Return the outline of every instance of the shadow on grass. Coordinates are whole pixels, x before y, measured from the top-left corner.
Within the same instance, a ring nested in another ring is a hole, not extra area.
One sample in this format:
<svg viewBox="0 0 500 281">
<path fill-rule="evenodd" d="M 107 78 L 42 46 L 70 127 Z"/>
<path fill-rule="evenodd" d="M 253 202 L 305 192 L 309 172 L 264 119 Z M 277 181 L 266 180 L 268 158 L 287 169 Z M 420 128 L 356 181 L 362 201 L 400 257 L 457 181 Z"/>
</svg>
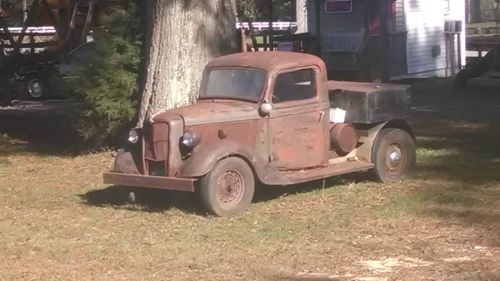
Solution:
<svg viewBox="0 0 500 281">
<path fill-rule="evenodd" d="M 440 119 L 421 121 L 416 125 L 418 152 L 418 167 L 415 176 L 417 183 L 410 194 L 395 197 L 385 208 L 384 212 L 395 215 L 406 212 L 436 216 L 448 220 L 453 219 L 469 225 L 474 224 L 486 227 L 500 227 L 500 210 L 498 206 L 500 199 L 500 147 L 498 143 L 500 136 L 500 127 L 495 124 L 484 122 L 453 121 Z"/>
<path fill-rule="evenodd" d="M 454 79 L 416 79 L 403 84 L 412 84 L 412 102 L 413 106 L 419 106 L 428 105 L 441 106 L 457 105 L 466 108 L 470 105 L 483 105 L 500 104 L 500 95 L 497 93 L 500 86 L 500 80 L 496 79 L 472 79 L 467 87 L 458 88 L 454 86 Z"/>
<path fill-rule="evenodd" d="M 439 216 L 445 218 L 459 218 L 464 221 L 470 224 L 481 224 L 490 226 L 495 225 L 500 226 L 500 212 L 492 212 L 487 210 L 481 209 L 466 208 L 447 206 L 430 206 L 422 212 L 427 213 L 431 213 Z M 497 246 L 500 246 L 500 237 L 496 237 L 497 239 Z"/>
<path fill-rule="evenodd" d="M 136 188 L 117 186 L 113 186 L 100 190 L 96 190 L 80 195 L 83 203 L 91 206 L 102 207 L 110 207 L 120 209 L 124 209 L 136 211 L 153 212 L 162 212 L 174 209 L 178 209 L 187 213 L 204 214 L 200 204 L 196 198 L 195 194 L 183 192 L 165 191 L 152 189 Z M 130 193 L 133 193 L 135 197 L 135 203 L 130 199 Z"/>
<path fill-rule="evenodd" d="M 5 156 L 28 152 L 46 155 L 74 155 L 79 151 L 79 147 L 74 145 L 81 142 L 77 132 L 71 126 L 71 122 L 70 118 L 62 114 L 45 116 L 9 116 L 4 115 L 0 116 L 0 153 Z"/>
<path fill-rule="evenodd" d="M 443 186 L 436 184 L 422 187 L 408 195 L 397 196 L 391 200 L 389 204 L 385 206 L 385 210 L 390 214 L 396 214 L 409 211 L 418 213 L 433 214 L 443 217 L 468 219 L 468 222 L 482 223 L 486 224 L 493 223 L 500 224 L 500 210 L 496 210 L 496 202 L 500 194 L 500 190 L 481 186 L 473 186 L 451 184 Z"/>
<path fill-rule="evenodd" d="M 478 184 L 482 184 L 495 181 L 500 181 L 500 148 L 498 141 L 500 138 L 500 127 L 483 123 L 453 122 L 449 121 L 447 122 L 435 122 L 419 128 L 417 125 L 417 137 L 419 164 L 419 169 L 422 178 L 436 177 L 446 179 L 459 180 L 465 182 L 473 182 Z"/>
<path fill-rule="evenodd" d="M 199 215 L 208 215 L 203 208 L 197 192 L 193 193 L 157 190 L 155 189 L 137 188 L 117 186 L 112 186 L 105 189 L 99 190 L 94 190 L 84 194 L 80 195 L 83 203 L 87 205 L 99 207 L 123 209 L 138 211 L 153 212 L 163 212 L 173 209 L 177 209 L 187 213 L 193 213 Z M 328 179 L 324 181 L 317 181 L 301 184 L 284 187 L 271 187 L 260 184 L 256 186 L 253 203 L 265 202 L 275 200 L 282 197 L 317 191 L 326 188 L 334 188 L 347 182 L 363 181 L 363 177 L 359 175 L 353 175 L 346 177 L 337 177 Z M 134 203 L 130 197 L 130 193 L 134 193 Z"/>
</svg>

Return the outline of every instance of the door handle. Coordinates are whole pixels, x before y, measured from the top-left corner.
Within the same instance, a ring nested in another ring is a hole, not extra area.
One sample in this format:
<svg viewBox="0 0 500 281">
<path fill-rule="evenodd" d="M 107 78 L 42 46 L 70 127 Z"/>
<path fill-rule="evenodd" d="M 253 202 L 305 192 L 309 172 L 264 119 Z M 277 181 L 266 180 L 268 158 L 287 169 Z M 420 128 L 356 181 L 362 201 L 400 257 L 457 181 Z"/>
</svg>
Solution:
<svg viewBox="0 0 500 281">
<path fill-rule="evenodd" d="M 323 110 L 320 114 L 319 122 L 321 122 L 321 121 L 324 117 L 326 115 L 324 111 Z"/>
</svg>

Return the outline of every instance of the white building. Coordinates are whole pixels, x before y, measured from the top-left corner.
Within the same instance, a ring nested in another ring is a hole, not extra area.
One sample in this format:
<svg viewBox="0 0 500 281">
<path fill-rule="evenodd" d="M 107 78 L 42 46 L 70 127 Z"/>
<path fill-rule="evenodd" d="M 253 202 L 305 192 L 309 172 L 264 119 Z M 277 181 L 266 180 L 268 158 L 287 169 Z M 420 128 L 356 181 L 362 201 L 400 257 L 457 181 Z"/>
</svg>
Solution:
<svg viewBox="0 0 500 281">
<path fill-rule="evenodd" d="M 466 47 L 465 25 L 466 15 L 465 0 L 306 0 L 298 1 L 298 15 L 304 15 L 308 20 L 298 19 L 299 29 L 315 35 L 319 40 L 319 53 L 327 63 L 329 70 L 335 72 L 355 71 L 359 74 L 369 70 L 370 78 L 376 78 L 390 73 L 390 79 L 417 77 L 444 77 L 453 76 L 465 63 Z"/>
</svg>

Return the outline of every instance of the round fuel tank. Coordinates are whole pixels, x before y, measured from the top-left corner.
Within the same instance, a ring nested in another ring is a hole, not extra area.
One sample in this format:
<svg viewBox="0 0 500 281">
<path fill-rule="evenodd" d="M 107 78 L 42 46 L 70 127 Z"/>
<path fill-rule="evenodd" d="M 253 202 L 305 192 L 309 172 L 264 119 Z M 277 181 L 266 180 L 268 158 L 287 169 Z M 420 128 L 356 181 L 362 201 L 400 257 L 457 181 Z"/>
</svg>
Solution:
<svg viewBox="0 0 500 281">
<path fill-rule="evenodd" d="M 359 137 L 356 131 L 352 125 L 346 124 L 334 124 L 330 130 L 330 136 L 332 149 L 336 151 L 340 156 L 344 156 L 348 154 L 353 151 L 356 147 L 358 143 Z"/>
</svg>

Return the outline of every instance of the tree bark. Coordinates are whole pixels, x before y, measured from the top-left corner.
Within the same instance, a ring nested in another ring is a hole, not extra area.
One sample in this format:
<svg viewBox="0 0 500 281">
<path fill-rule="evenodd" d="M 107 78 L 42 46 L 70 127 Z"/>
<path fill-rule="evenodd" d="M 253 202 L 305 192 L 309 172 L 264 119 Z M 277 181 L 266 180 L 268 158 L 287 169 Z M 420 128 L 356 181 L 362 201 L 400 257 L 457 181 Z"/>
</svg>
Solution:
<svg viewBox="0 0 500 281">
<path fill-rule="evenodd" d="M 297 33 L 305 33 L 309 31 L 308 26 L 308 9 L 307 4 L 308 6 L 308 0 L 297 0 L 296 3 Z"/>
<path fill-rule="evenodd" d="M 236 7 L 235 0 L 217 0 L 203 1 L 181 0 L 149 0 L 149 37 L 147 55 L 145 81 L 139 118 L 139 127 L 147 119 L 162 111 L 189 104 L 195 101 L 197 96 L 204 66 L 211 59 L 237 50 L 236 15 Z"/>
</svg>

